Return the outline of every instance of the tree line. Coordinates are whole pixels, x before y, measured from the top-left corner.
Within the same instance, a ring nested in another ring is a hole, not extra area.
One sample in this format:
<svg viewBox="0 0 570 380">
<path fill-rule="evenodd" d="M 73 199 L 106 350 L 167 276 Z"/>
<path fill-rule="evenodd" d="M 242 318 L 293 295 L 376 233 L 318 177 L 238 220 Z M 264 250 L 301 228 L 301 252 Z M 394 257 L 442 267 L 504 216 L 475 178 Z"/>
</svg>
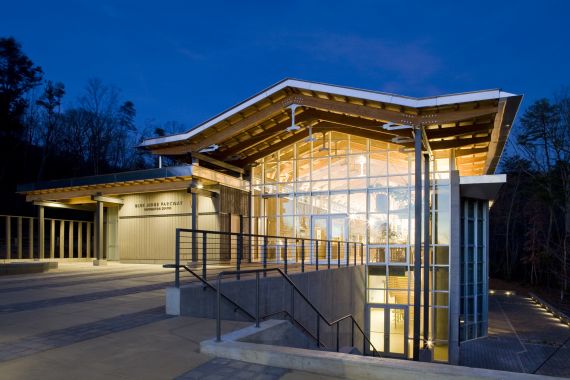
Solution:
<svg viewBox="0 0 570 380">
<path fill-rule="evenodd" d="M 564 299 L 568 290 L 568 283 L 570 244 L 570 92 L 565 88 L 549 99 L 545 98 L 536 101 L 525 110 L 510 138 L 507 150 L 509 153 L 502 163 L 502 171 L 508 175 L 508 181 L 490 210 L 490 265 L 491 275 L 510 280 L 521 281 L 534 286 L 545 286 L 559 290 L 560 299 Z"/>
<path fill-rule="evenodd" d="M 159 124 L 153 120 L 147 121 L 142 128 L 135 125 L 136 109 L 134 102 L 122 97 L 119 89 L 96 78 L 88 80 L 81 95 L 74 99 L 67 99 L 65 85 L 61 82 L 48 79 L 41 67 L 37 65 L 23 52 L 22 47 L 13 37 L 0 38 L 0 213 L 24 211 L 26 207 L 22 197 L 15 194 L 16 184 L 77 176 L 94 175 L 126 170 L 147 168 L 155 165 L 153 158 L 143 151 L 135 149 L 144 136 L 159 135 L 177 132 L 185 128 L 180 123 L 170 122 Z"/>
</svg>

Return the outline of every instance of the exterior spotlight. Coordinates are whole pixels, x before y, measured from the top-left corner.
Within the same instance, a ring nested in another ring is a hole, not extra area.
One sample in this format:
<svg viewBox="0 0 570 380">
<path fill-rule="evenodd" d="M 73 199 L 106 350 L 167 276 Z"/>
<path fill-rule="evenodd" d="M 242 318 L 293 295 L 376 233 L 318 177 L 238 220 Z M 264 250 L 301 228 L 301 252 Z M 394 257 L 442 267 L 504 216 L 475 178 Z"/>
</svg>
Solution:
<svg viewBox="0 0 570 380">
<path fill-rule="evenodd" d="M 432 340 L 427 340 L 426 343 L 427 348 L 429 348 L 429 349 L 433 348 L 434 344 Z"/>
<path fill-rule="evenodd" d="M 190 187 L 193 189 L 203 189 L 203 183 L 197 180 L 193 180 L 195 181 L 192 181 Z"/>
<path fill-rule="evenodd" d="M 495 294 L 495 291 L 494 290 L 490 290 L 489 292 L 491 295 Z"/>
<path fill-rule="evenodd" d="M 509 296 L 513 293 L 511 291 L 507 291 L 504 293 L 508 296 Z"/>
<path fill-rule="evenodd" d="M 208 153 L 213 152 L 219 149 L 219 145 L 215 144 L 213 144 L 208 147 L 200 150 L 199 149 L 199 153 Z"/>
</svg>

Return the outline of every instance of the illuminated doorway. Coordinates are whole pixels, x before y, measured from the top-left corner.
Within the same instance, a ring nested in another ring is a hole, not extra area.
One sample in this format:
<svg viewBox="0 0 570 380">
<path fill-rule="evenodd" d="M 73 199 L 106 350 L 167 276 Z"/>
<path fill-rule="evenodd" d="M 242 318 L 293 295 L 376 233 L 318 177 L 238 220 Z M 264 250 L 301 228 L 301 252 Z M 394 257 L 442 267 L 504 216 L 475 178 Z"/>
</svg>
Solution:
<svg viewBox="0 0 570 380">
<path fill-rule="evenodd" d="M 375 348 L 382 355 L 393 357 L 408 358 L 408 346 L 407 342 L 408 330 L 408 305 L 369 304 L 367 307 L 367 314 L 368 318 L 367 323 L 371 341 Z"/>
</svg>

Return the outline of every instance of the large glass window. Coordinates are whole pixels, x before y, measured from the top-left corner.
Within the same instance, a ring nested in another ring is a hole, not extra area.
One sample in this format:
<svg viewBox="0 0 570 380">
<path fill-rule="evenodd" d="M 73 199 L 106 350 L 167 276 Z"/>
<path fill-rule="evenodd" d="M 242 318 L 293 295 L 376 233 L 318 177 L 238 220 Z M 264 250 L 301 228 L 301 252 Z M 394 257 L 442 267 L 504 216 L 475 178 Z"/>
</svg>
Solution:
<svg viewBox="0 0 570 380">
<path fill-rule="evenodd" d="M 401 146 L 334 131 L 315 134 L 316 141 L 300 141 L 260 160 L 252 172 L 255 192 L 254 208 L 260 224 L 259 230 L 274 235 L 328 239 L 345 239 L 366 244 L 365 256 L 369 266 L 367 293 L 369 303 L 407 305 L 410 317 L 409 323 L 413 322 L 414 169 L 413 153 L 403 150 Z M 430 238 L 430 261 L 421 265 L 430 265 L 430 337 L 435 343 L 436 360 L 447 360 L 447 337 L 449 293 L 449 237 L 450 229 L 449 158 L 442 158 L 442 152 L 438 152 L 438 156 L 431 161 Z M 474 285 L 462 287 L 470 301 L 465 303 L 466 309 L 473 312 L 468 316 L 475 324 L 480 313 L 476 305 L 482 303 L 481 294 L 485 291 L 481 279 L 486 269 L 477 263 L 477 257 L 482 257 L 486 252 L 480 246 L 483 241 L 481 236 L 466 229 L 465 233 L 471 246 L 465 248 L 465 267 L 471 269 L 464 282 Z M 476 209 L 474 206 L 467 221 L 469 228 L 478 228 L 484 222 L 475 220 Z M 316 256 L 326 258 L 326 251 L 319 247 L 323 251 Z"/>
</svg>

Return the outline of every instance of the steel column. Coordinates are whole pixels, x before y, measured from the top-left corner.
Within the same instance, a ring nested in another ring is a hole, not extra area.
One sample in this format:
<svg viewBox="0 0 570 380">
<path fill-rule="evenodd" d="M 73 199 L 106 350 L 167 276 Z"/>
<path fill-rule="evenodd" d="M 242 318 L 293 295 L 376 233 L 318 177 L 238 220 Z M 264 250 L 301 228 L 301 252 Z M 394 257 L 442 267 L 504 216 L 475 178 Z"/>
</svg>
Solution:
<svg viewBox="0 0 570 380">
<path fill-rule="evenodd" d="M 430 159 L 429 154 L 425 154 L 424 157 L 424 220 L 423 230 L 424 234 L 424 282 L 423 286 L 424 296 L 423 300 L 424 304 L 423 308 L 424 312 L 423 328 L 424 348 L 428 348 L 429 332 L 429 294 L 430 288 L 429 284 L 430 254 L 430 202 L 430 174 L 429 169 Z"/>
<path fill-rule="evenodd" d="M 422 155 L 422 138 L 421 127 L 416 127 L 414 131 L 414 137 L 415 169 L 414 174 L 415 178 L 415 216 L 414 221 L 415 225 L 414 248 L 414 311 L 413 334 L 413 360 L 419 361 L 420 334 L 420 321 L 421 315 L 420 311 L 421 305 L 421 243 L 422 233 L 421 229 L 422 223 L 421 219 L 422 213 L 422 181 L 421 177 Z"/>
<path fill-rule="evenodd" d="M 191 196 L 192 208 L 191 213 L 192 213 L 191 217 L 192 235 L 192 245 L 191 243 L 192 253 L 191 251 L 192 262 L 196 262 L 198 260 L 197 235 L 195 231 L 197 230 L 198 226 L 197 220 L 198 216 L 198 195 L 192 190 Z M 230 246 L 231 244 L 231 237 L 230 239 Z"/>
</svg>

